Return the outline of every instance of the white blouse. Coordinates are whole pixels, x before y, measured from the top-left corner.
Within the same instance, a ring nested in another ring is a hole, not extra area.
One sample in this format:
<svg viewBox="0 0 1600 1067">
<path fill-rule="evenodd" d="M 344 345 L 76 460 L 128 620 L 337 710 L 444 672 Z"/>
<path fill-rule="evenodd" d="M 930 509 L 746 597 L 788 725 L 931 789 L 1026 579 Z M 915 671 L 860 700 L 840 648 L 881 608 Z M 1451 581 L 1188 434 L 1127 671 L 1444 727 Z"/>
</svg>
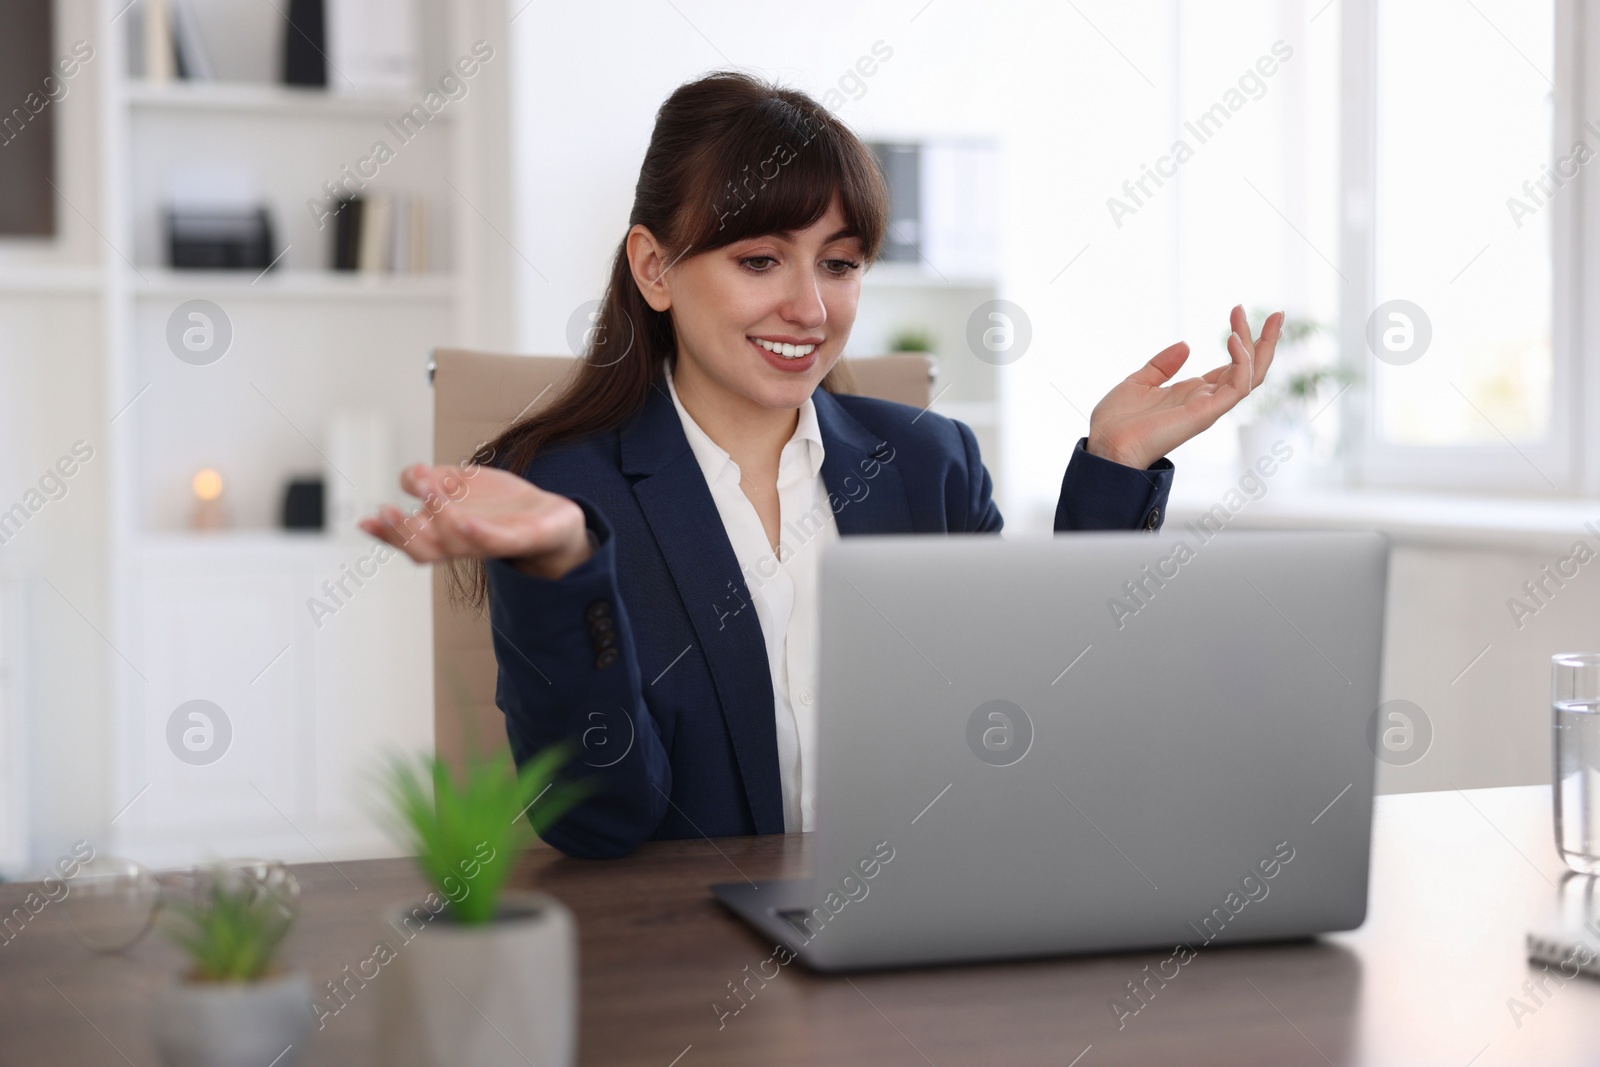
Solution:
<svg viewBox="0 0 1600 1067">
<path fill-rule="evenodd" d="M 812 830 L 815 818 L 816 699 L 818 674 L 817 571 L 822 548 L 840 537 L 821 474 L 824 450 L 813 402 L 809 397 L 799 409 L 797 428 L 780 453 L 778 480 L 780 539 L 775 555 L 755 508 L 742 489 L 739 465 L 698 426 L 680 402 L 668 364 L 666 372 L 667 385 L 689 443 L 699 463 L 742 572 L 764 638 L 772 680 L 785 831 Z"/>
</svg>

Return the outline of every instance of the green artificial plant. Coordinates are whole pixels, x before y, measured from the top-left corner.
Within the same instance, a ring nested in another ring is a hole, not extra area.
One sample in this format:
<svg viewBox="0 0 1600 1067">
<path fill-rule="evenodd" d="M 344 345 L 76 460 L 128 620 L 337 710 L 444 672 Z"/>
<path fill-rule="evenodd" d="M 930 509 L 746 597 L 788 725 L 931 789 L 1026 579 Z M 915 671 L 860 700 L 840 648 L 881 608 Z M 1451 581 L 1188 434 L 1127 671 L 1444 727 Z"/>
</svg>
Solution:
<svg viewBox="0 0 1600 1067">
<path fill-rule="evenodd" d="M 525 848 L 592 790 L 588 780 L 560 781 L 559 772 L 570 757 L 570 748 L 558 743 L 516 769 L 508 750 L 491 757 L 468 756 L 459 779 L 438 755 L 413 762 L 394 760 L 389 783 L 391 800 L 402 824 L 402 838 L 456 921 L 468 925 L 490 923 L 497 915 L 501 894 Z"/>
<path fill-rule="evenodd" d="M 224 982 L 246 982 L 258 980 L 272 970 L 275 953 L 293 922 L 295 911 L 273 893 L 240 872 L 217 867 L 198 902 L 177 902 L 171 906 L 178 921 L 169 934 L 191 959 L 190 977 L 197 981 Z"/>
</svg>

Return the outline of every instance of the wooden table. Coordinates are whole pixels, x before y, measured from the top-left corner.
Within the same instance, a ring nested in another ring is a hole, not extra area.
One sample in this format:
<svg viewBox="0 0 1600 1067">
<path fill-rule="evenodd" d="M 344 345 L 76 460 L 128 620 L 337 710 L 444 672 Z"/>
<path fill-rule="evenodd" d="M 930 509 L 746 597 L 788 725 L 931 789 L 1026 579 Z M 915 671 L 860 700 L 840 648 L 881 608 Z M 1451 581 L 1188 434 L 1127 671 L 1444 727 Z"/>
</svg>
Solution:
<svg viewBox="0 0 1600 1067">
<path fill-rule="evenodd" d="M 715 1004 L 733 1005 L 728 988 L 771 956 L 772 948 L 722 910 L 705 889 L 713 881 L 795 875 L 805 870 L 809 842 L 803 835 L 663 843 L 616 862 L 577 861 L 542 850 L 530 853 L 517 880 L 557 895 L 575 911 L 581 932 L 582 1002 L 581 1061 L 611 1067 L 698 1067 L 711 1064 L 1105 1065 L 1110 1063 L 1556 1065 L 1600 1062 L 1600 980 L 1579 978 L 1532 997 L 1523 985 L 1539 971 L 1525 962 L 1522 943 L 1528 922 L 1555 901 L 1565 872 L 1553 850 L 1547 786 L 1382 797 L 1377 806 L 1370 913 L 1356 932 L 1273 947 L 1206 948 L 1119 1031 L 1107 1001 L 1168 953 L 1144 953 L 819 978 L 791 963 L 721 1024 Z M 157 984 L 178 967 L 176 950 L 154 935 L 122 957 L 97 957 L 77 943 L 58 906 L 47 906 L 0 954 L 0 1065 L 155 1065 L 145 1009 Z M 380 860 L 296 867 L 304 888 L 302 915 L 284 955 L 320 983 L 372 954 L 382 907 L 419 898 L 425 888 L 406 860 Z M 369 1064 L 375 998 L 369 988 L 315 1034 L 303 1064 Z M 0 904 L 8 913 L 28 887 L 0 885 Z"/>
</svg>

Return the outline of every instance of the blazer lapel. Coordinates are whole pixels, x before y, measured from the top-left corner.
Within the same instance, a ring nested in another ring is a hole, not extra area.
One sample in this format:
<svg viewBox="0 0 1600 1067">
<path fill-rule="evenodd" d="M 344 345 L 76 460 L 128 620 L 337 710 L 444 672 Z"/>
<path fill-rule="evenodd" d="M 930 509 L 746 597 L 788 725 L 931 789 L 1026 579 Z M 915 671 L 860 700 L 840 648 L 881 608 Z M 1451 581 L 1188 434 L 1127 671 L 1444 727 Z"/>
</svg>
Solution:
<svg viewBox="0 0 1600 1067">
<path fill-rule="evenodd" d="M 676 410 L 661 381 L 656 382 L 643 408 L 620 431 L 622 473 L 642 476 L 632 487 L 682 598 L 715 687 L 757 833 L 784 832 L 771 673 L 763 636 L 754 607 L 734 611 L 751 600 L 740 567 L 701 469 L 689 446 Z"/>
<path fill-rule="evenodd" d="M 908 533 L 915 532 L 912 515 L 898 463 L 906 458 L 895 451 L 894 443 L 880 439 L 849 414 L 831 393 L 819 387 L 812 396 L 825 449 L 821 471 L 840 535 Z"/>
<path fill-rule="evenodd" d="M 663 382 L 655 382 L 642 409 L 619 429 L 622 472 L 637 479 L 632 488 L 681 596 L 712 678 L 758 834 L 784 831 L 771 674 L 763 634 L 754 608 L 733 610 L 750 602 L 750 595 L 714 501 Z M 880 440 L 845 410 L 829 392 L 819 388 L 812 393 L 825 450 L 821 472 L 840 535 L 913 532 L 912 517 L 893 443 Z"/>
</svg>

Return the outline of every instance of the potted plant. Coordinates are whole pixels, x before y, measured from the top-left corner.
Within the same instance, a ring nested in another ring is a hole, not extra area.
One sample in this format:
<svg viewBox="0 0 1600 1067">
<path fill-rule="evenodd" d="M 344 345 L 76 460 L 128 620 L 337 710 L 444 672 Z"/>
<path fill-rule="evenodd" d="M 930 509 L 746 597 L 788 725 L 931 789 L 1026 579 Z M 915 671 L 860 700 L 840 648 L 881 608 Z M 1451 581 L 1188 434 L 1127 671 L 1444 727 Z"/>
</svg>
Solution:
<svg viewBox="0 0 1600 1067">
<path fill-rule="evenodd" d="M 918 326 L 907 326 L 896 331 L 889 340 L 889 351 L 896 353 L 921 354 L 928 357 L 930 380 L 937 376 L 939 359 L 935 347 L 936 343 L 934 332 Z"/>
<path fill-rule="evenodd" d="M 458 779 L 441 758 L 394 763 L 388 786 L 401 837 L 434 890 L 416 906 L 388 911 L 387 925 L 404 939 L 384 963 L 378 994 L 377 1062 L 389 1067 L 484 1067 L 502 1065 L 561 1067 L 575 1063 L 577 1008 L 576 927 L 569 910 L 549 894 L 505 889 L 525 847 L 589 792 L 585 781 L 560 781 L 559 772 L 570 755 L 566 746 L 553 746 L 516 770 L 507 751 L 494 758 L 468 757 Z"/>
<path fill-rule="evenodd" d="M 890 339 L 889 351 L 934 354 L 934 339 L 931 332 L 919 327 L 906 327 L 896 332 Z"/>
<path fill-rule="evenodd" d="M 1240 464 L 1248 472 L 1265 456 L 1281 465 L 1274 482 L 1283 485 L 1303 483 L 1309 464 L 1312 438 L 1309 421 L 1319 413 L 1325 398 L 1356 380 L 1353 372 L 1342 365 L 1314 362 L 1303 354 L 1306 343 L 1312 338 L 1332 333 L 1329 327 L 1314 319 L 1286 316 L 1275 354 L 1274 367 L 1263 384 L 1245 403 L 1246 419 L 1239 427 Z M 1266 312 L 1258 310 L 1250 314 L 1251 321 L 1265 321 Z"/>
<path fill-rule="evenodd" d="M 245 870 L 220 866 L 200 875 L 193 899 L 171 903 L 174 924 L 168 932 L 189 957 L 190 969 L 158 991 L 153 1018 L 155 1044 L 166 1067 L 292 1067 L 304 1050 L 311 1024 L 311 984 L 303 971 L 282 969 L 274 961 L 277 950 L 295 916 L 288 895 Z"/>
</svg>

